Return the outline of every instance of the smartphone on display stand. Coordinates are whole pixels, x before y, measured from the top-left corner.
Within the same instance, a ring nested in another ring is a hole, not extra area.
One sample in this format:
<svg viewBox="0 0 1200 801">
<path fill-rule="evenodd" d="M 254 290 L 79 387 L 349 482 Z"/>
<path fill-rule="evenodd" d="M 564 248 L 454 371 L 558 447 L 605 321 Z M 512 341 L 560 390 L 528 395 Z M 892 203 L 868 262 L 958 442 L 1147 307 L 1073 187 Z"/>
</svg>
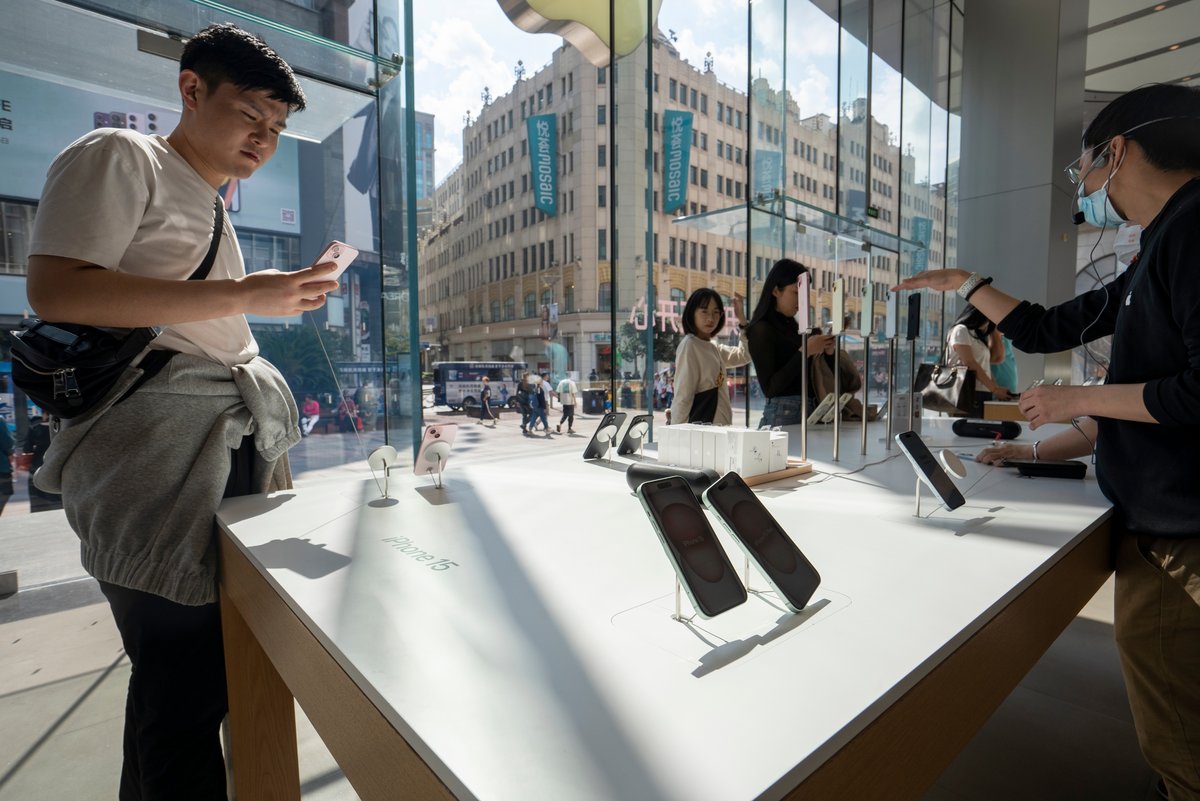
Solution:
<svg viewBox="0 0 1200 801">
<path fill-rule="evenodd" d="M 906 340 L 911 341 L 919 339 L 920 329 L 921 297 L 919 293 L 914 291 L 908 297 L 908 312 L 906 332 Z"/>
<path fill-rule="evenodd" d="M 625 420 L 625 413 L 619 412 L 608 412 L 604 416 L 585 449 L 583 456 L 584 460 L 590 460 L 604 457 L 615 444 L 617 435 Z"/>
<path fill-rule="evenodd" d="M 644 439 L 652 420 L 652 414 L 638 414 L 631 419 L 617 450 L 618 455 L 632 455 L 642 449 Z"/>
<path fill-rule="evenodd" d="M 839 335 L 843 332 L 845 324 L 845 278 L 840 278 L 833 282 L 832 292 L 831 333 L 835 335 Z"/>
<path fill-rule="evenodd" d="M 859 329 L 861 334 L 865 337 L 874 333 L 874 285 L 870 280 L 864 282 L 863 287 Z"/>
<path fill-rule="evenodd" d="M 810 327 L 810 274 L 806 271 L 800 274 L 797 279 L 798 297 L 798 310 L 795 316 L 801 332 L 808 331 Z"/>
<path fill-rule="evenodd" d="M 335 240 L 329 243 L 319 257 L 313 261 L 311 267 L 324 263 L 334 263 L 338 268 L 330 275 L 325 277 L 324 280 L 337 280 L 357 257 L 359 253 L 358 249 L 353 246 Z"/>
<path fill-rule="evenodd" d="M 730 472 L 706 490 L 703 496 L 705 505 L 715 513 L 743 551 L 758 567 L 770 585 L 793 612 L 799 612 L 805 608 L 820 583 L 820 577 L 818 572 L 737 473 Z"/>
<path fill-rule="evenodd" d="M 636 493 L 684 590 L 697 613 L 704 618 L 711 618 L 745 602 L 748 595 L 687 482 L 681 477 L 674 476 L 663 479 L 644 482 L 637 488 Z"/>
<path fill-rule="evenodd" d="M 413 471 L 415 475 L 424 475 L 428 473 L 439 473 L 443 471 L 458 430 L 458 424 L 431 424 L 426 427 L 414 464 Z"/>
<path fill-rule="evenodd" d="M 908 459 L 922 482 L 940 499 L 947 510 L 953 510 L 965 504 L 965 499 L 954 484 L 952 480 L 935 458 L 918 434 L 912 430 L 895 434 L 895 441 Z"/>
</svg>

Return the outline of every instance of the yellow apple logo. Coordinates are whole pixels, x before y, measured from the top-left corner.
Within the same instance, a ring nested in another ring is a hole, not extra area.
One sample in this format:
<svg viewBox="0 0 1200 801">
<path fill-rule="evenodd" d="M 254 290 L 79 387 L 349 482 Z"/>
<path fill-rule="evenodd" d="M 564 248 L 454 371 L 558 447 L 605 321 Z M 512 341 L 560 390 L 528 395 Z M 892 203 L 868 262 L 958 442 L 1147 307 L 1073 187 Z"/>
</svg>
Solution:
<svg viewBox="0 0 1200 801">
<path fill-rule="evenodd" d="M 612 9 L 616 21 L 615 38 L 610 38 L 610 0 L 498 0 L 499 5 L 513 23 L 527 32 L 556 34 L 568 40 L 593 64 L 599 67 L 609 64 L 610 48 L 619 57 L 632 53 L 645 39 L 647 34 L 646 0 L 613 0 Z M 656 22 L 662 0 L 649 0 L 652 6 L 652 18 Z"/>
</svg>

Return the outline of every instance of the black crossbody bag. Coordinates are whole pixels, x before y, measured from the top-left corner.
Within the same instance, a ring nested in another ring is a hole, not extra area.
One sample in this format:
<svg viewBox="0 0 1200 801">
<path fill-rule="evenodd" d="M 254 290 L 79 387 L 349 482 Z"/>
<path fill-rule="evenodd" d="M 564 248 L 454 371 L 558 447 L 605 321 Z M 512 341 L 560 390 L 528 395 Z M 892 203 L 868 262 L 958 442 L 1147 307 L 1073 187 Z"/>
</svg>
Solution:
<svg viewBox="0 0 1200 801">
<path fill-rule="evenodd" d="M 105 398 L 132 362 L 159 335 L 159 329 L 146 327 L 124 331 L 71 323 L 54 323 L 34 318 L 23 322 L 21 330 L 11 331 L 12 373 L 14 384 L 47 413 L 58 418 L 69 419 L 85 414 Z M 210 246 L 202 262 L 187 280 L 204 280 L 211 271 L 223 232 L 224 208 L 219 196 L 214 205 L 214 223 Z M 175 352 L 162 350 L 148 352 L 139 365 L 144 373 L 126 395 L 131 393 L 159 371 Z"/>
</svg>

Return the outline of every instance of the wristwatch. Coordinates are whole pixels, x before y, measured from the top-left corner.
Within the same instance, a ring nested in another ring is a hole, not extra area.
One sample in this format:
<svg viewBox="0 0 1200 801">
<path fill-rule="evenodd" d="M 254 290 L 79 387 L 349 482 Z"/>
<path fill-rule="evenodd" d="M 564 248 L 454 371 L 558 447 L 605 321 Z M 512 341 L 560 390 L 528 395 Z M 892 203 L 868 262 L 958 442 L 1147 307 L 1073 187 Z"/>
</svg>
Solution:
<svg viewBox="0 0 1200 801">
<path fill-rule="evenodd" d="M 1038 447 L 1041 441 L 1034 441 L 1032 448 L 1032 460 L 1035 462 L 1039 461 Z"/>
<path fill-rule="evenodd" d="M 993 279 L 989 277 L 986 278 L 977 273 L 972 272 L 956 292 L 959 296 L 965 300 L 969 300 L 970 296 L 983 285 L 991 284 Z"/>
</svg>

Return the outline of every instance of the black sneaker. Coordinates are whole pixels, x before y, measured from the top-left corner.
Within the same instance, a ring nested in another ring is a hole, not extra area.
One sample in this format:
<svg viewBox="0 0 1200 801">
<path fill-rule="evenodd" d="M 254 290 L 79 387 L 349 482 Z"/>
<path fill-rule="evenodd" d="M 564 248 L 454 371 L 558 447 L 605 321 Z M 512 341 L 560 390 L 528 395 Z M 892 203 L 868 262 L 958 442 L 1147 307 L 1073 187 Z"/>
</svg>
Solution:
<svg viewBox="0 0 1200 801">
<path fill-rule="evenodd" d="M 556 433 L 561 433 L 561 423 L 556 425 Z"/>
</svg>

